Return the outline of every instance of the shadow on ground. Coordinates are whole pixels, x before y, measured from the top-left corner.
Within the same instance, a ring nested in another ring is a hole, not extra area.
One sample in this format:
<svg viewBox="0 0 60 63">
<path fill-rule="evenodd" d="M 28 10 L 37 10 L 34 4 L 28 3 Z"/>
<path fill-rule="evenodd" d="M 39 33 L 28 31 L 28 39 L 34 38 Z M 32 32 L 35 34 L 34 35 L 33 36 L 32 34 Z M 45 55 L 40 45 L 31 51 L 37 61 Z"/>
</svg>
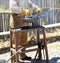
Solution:
<svg viewBox="0 0 60 63">
<path fill-rule="evenodd" d="M 54 57 L 48 62 L 53 63 L 60 63 L 60 57 Z"/>
<path fill-rule="evenodd" d="M 2 48 L 4 49 L 0 49 L 0 54 L 4 54 L 10 51 L 10 48 Z"/>
<path fill-rule="evenodd" d="M 30 61 L 21 61 L 18 63 L 47 63 L 46 60 L 36 60 L 38 59 L 34 60 L 34 59 Z"/>
<path fill-rule="evenodd" d="M 47 62 L 49 63 L 60 63 L 60 57 L 54 57 Z M 20 62 L 23 63 L 47 63 L 46 60 L 39 60 L 35 59 L 37 60 L 32 60 L 29 62 Z"/>
</svg>

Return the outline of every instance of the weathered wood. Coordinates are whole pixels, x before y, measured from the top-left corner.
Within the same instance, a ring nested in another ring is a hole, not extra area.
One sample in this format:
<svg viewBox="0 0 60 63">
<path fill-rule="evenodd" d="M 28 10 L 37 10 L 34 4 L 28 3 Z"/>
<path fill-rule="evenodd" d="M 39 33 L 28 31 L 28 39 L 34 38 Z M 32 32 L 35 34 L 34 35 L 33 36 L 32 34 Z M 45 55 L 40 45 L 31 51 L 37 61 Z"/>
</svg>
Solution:
<svg viewBox="0 0 60 63">
<path fill-rule="evenodd" d="M 33 48 L 35 49 L 29 49 L 24 51 L 20 51 L 17 53 L 21 53 L 19 54 L 24 53 L 34 51 L 38 50 L 38 48 Z M 16 50 L 12 48 L 11 47 L 11 51 L 16 52 Z"/>
</svg>

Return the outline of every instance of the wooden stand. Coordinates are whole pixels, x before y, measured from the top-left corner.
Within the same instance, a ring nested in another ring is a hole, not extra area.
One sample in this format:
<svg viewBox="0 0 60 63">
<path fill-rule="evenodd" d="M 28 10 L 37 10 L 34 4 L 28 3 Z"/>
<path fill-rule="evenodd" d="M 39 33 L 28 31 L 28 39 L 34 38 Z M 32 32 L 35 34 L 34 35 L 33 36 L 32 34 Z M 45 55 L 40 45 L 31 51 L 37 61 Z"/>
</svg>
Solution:
<svg viewBox="0 0 60 63">
<path fill-rule="evenodd" d="M 10 37 L 11 49 L 11 57 L 14 53 L 15 54 L 11 59 L 11 63 L 15 63 L 14 62 L 18 63 L 19 59 L 18 53 L 19 54 L 24 52 L 28 52 L 32 51 L 37 50 L 38 54 L 38 59 L 41 60 L 42 59 L 41 54 L 42 56 L 41 49 L 41 43 L 39 41 L 39 31 L 41 28 L 43 35 L 43 40 L 45 52 L 46 58 L 46 63 L 48 63 L 48 55 L 47 46 L 45 32 L 45 28 L 41 26 L 27 26 L 29 27 L 24 27 L 16 29 L 11 29 L 10 32 Z M 21 32 L 23 31 L 34 30 L 34 29 L 37 30 L 37 43 L 35 44 L 36 43 L 32 44 L 29 44 L 21 46 L 19 46 L 17 45 L 16 36 L 15 39 L 15 43 L 14 41 L 15 47 L 11 46 L 13 45 L 12 38 L 12 33 Z M 33 49 L 22 51 L 21 50 L 23 47 L 26 48 L 30 46 L 34 46 L 32 45 L 37 45 L 39 47 L 35 49 Z"/>
</svg>

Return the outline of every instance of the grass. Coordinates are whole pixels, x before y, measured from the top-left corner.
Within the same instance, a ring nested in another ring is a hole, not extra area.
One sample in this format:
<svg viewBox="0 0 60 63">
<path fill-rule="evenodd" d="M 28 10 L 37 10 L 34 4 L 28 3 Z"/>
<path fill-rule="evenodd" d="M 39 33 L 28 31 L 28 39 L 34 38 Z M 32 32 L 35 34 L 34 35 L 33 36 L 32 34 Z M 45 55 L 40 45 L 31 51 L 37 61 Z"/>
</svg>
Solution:
<svg viewBox="0 0 60 63">
<path fill-rule="evenodd" d="M 2 48 L 6 48 L 10 47 L 10 39 L 8 38 L 7 40 L 1 39 L 0 40 L 0 50 Z"/>
<path fill-rule="evenodd" d="M 9 11 L 11 10 L 2 8 L 1 7 L 0 12 L 11 12 Z"/>
</svg>

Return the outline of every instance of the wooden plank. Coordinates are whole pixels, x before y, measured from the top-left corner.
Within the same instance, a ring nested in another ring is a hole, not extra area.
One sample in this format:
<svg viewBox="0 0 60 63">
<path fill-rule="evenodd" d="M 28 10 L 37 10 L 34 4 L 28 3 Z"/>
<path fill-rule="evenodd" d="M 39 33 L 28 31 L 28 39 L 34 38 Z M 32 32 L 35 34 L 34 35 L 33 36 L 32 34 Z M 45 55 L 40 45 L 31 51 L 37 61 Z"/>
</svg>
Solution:
<svg viewBox="0 0 60 63">
<path fill-rule="evenodd" d="M 28 49 L 22 52 L 19 48 L 19 50 L 17 52 L 22 53 L 24 53 L 34 51 L 38 50 L 38 48 L 33 48 L 35 49 Z M 11 48 L 11 52 L 12 51 L 16 52 L 16 51 L 15 49 Z"/>
</svg>

